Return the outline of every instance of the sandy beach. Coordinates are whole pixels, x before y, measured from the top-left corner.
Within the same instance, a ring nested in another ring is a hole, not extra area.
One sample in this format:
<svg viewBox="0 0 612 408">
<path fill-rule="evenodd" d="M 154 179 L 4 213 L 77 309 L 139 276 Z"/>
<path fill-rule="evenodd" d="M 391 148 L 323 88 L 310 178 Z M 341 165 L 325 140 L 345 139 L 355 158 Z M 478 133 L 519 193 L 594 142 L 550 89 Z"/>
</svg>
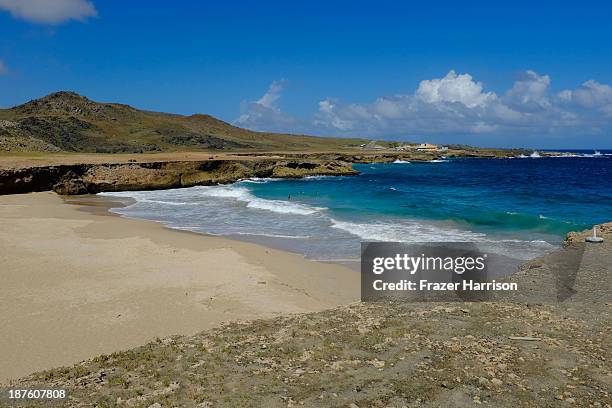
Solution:
<svg viewBox="0 0 612 408">
<path fill-rule="evenodd" d="M 69 204 L 52 192 L 0 196 L 0 275 L 3 283 L 0 289 L 0 323 L 3 328 L 0 338 L 0 383 L 17 378 L 34 371 L 70 364 L 101 354 L 131 348 L 160 337 L 176 334 L 191 334 L 231 321 L 273 317 L 282 314 L 320 310 L 359 300 L 359 274 L 340 265 L 320 263 L 315 264 L 298 255 L 253 244 L 169 229 L 158 223 L 126 219 L 99 211 L 84 211 L 79 205 Z"/>
</svg>

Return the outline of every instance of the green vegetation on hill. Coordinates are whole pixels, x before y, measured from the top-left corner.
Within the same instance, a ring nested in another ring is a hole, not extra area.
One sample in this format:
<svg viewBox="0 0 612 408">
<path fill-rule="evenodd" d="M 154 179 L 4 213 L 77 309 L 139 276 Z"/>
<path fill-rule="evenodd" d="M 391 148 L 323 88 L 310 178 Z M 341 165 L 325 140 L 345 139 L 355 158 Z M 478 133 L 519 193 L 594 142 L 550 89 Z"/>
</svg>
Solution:
<svg viewBox="0 0 612 408">
<path fill-rule="evenodd" d="M 98 152 L 103 153 L 161 151 L 227 150 L 334 150 L 358 147 L 364 140 L 305 136 L 251 131 L 237 127 L 208 115 L 198 114 L 190 116 L 144 111 L 122 104 L 96 102 L 73 92 L 58 92 L 9 109 L 0 109 L 0 151 L 49 151 Z"/>
</svg>

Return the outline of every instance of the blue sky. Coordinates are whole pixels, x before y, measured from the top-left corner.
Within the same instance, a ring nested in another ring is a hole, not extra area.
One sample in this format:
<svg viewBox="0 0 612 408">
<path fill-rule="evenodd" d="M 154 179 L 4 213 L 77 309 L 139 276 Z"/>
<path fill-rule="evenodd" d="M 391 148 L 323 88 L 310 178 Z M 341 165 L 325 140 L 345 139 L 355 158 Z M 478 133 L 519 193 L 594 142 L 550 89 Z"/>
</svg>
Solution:
<svg viewBox="0 0 612 408">
<path fill-rule="evenodd" d="M 253 129 L 329 135 L 473 144 L 487 146 L 521 146 L 545 148 L 612 148 L 612 5 L 606 2 L 538 2 L 440 1 L 432 4 L 392 1 L 313 1 L 309 2 L 245 1 L 205 2 L 198 1 L 0 0 L 0 106 L 7 107 L 59 90 L 74 90 L 95 100 L 127 103 L 139 108 L 185 114 L 208 113 L 235 124 Z"/>
</svg>

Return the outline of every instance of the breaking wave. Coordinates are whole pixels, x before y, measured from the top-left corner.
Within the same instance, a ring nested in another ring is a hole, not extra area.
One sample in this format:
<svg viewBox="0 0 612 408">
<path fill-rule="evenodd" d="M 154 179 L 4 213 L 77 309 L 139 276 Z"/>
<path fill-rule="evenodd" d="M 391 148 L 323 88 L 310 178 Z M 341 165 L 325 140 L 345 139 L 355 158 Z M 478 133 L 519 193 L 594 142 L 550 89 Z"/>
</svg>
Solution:
<svg viewBox="0 0 612 408">
<path fill-rule="evenodd" d="M 441 228 L 435 225 L 418 222 L 412 222 L 408 221 L 395 223 L 385 222 L 360 223 L 336 220 L 332 218 L 332 223 L 331 227 L 343 230 L 360 238 L 367 241 L 400 242 L 440 242 L 463 241 L 472 241 L 485 235 L 483 234 L 449 228 L 450 229 Z"/>
<path fill-rule="evenodd" d="M 203 195 L 212 197 L 231 198 L 245 203 L 248 208 L 271 211 L 282 214 L 310 215 L 324 210 L 326 208 L 310 206 L 306 204 L 292 202 L 287 200 L 272 200 L 255 197 L 246 187 L 239 187 L 231 186 L 223 186 L 201 187 Z"/>
<path fill-rule="evenodd" d="M 493 239 L 484 234 L 453 228 L 443 228 L 436 225 L 413 221 L 409 221 L 393 223 L 382 222 L 366 223 L 360 223 L 341 221 L 331 219 L 332 223 L 331 227 L 343 230 L 358 237 L 362 240 L 367 241 L 417 243 L 428 242 L 475 242 L 481 249 L 519 259 L 526 260 L 543 255 L 557 247 L 543 240 Z"/>
<path fill-rule="evenodd" d="M 326 210 L 326 208 L 310 206 L 306 204 L 298 203 L 285 200 L 272 200 L 255 197 L 246 187 L 239 187 L 232 185 L 225 186 L 203 186 L 181 189 L 176 189 L 157 191 L 136 191 L 99 193 L 99 195 L 113 197 L 131 198 L 137 202 L 146 203 L 153 203 L 162 205 L 179 206 L 191 206 L 198 205 L 197 197 L 211 197 L 230 200 L 245 203 L 247 208 L 269 211 L 281 214 L 309 215 Z M 182 201 L 174 201 L 173 198 L 180 198 Z"/>
</svg>

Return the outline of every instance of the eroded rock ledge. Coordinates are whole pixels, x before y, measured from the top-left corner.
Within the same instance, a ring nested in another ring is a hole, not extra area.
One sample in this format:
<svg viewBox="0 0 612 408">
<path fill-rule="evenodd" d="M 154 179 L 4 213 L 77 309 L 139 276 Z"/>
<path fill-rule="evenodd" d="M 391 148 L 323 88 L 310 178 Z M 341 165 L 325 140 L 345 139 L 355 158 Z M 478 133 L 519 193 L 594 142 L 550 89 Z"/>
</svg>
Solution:
<svg viewBox="0 0 612 408">
<path fill-rule="evenodd" d="M 462 148 L 443 151 L 370 151 L 290 153 L 251 152 L 222 154 L 206 153 L 175 153 L 183 157 L 167 157 L 170 153 L 152 158 L 145 155 L 134 159 L 118 156 L 103 157 L 104 162 L 87 155 L 81 163 L 79 157 L 46 157 L 46 165 L 39 165 L 25 159 L 23 164 L 0 164 L 0 195 L 53 190 L 60 194 L 71 195 L 106 191 L 162 189 L 230 183 L 247 177 L 267 177 L 298 178 L 310 175 L 347 175 L 359 173 L 352 168 L 351 163 L 389 163 L 397 160 L 419 162 L 434 160 L 448 157 L 461 158 L 501 158 L 516 157 L 523 150 Z M 541 153 L 547 155 L 553 152 Z"/>
<path fill-rule="evenodd" d="M 0 169 L 0 194 L 13 194 L 52 190 L 60 194 L 69 195 L 96 193 L 106 191 L 144 190 L 162 189 L 230 183 L 244 178 L 255 177 L 269 177 L 298 178 L 310 175 L 352 175 L 357 173 L 348 162 L 333 160 L 310 160 L 258 159 L 256 160 L 218 160 L 130 163 L 84 164 L 33 167 L 14 169 Z"/>
</svg>

